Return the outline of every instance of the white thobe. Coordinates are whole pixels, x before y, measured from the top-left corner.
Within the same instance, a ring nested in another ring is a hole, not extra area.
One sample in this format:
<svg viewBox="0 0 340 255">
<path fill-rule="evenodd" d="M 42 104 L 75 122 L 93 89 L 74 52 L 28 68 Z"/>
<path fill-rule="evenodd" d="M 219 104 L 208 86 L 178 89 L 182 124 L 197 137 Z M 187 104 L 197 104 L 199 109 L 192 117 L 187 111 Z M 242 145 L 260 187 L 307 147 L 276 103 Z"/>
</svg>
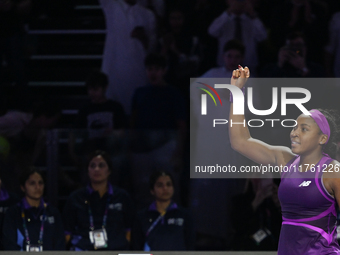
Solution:
<svg viewBox="0 0 340 255">
<path fill-rule="evenodd" d="M 132 6 L 127 4 L 124 0 L 99 0 L 105 15 L 106 21 L 106 27 L 107 31 L 102 64 L 102 71 L 108 75 L 109 80 L 109 84 L 106 95 L 110 99 L 115 100 L 121 103 L 128 114 L 130 114 L 132 97 L 135 89 L 146 84 L 147 82 L 144 60 L 148 52 L 139 40 L 130 36 L 135 27 L 140 26 L 144 27 L 149 40 L 149 50 L 153 49 L 156 41 L 156 22 L 154 14 L 146 8 L 138 4 Z"/>
<path fill-rule="evenodd" d="M 257 43 L 262 41 L 267 38 L 267 33 L 265 28 L 262 22 L 258 18 L 252 19 L 243 13 L 240 17 L 241 18 L 242 34 L 242 42 L 245 47 L 245 55 L 243 61 L 251 70 L 255 70 L 258 63 L 257 48 Z M 234 39 L 235 23 L 235 14 L 228 14 L 227 12 L 223 12 L 220 16 L 213 21 L 208 30 L 209 34 L 214 37 L 218 39 L 219 45 L 217 60 L 217 64 L 220 66 L 224 65 L 223 56 L 223 50 L 225 43 L 230 40 Z"/>
</svg>

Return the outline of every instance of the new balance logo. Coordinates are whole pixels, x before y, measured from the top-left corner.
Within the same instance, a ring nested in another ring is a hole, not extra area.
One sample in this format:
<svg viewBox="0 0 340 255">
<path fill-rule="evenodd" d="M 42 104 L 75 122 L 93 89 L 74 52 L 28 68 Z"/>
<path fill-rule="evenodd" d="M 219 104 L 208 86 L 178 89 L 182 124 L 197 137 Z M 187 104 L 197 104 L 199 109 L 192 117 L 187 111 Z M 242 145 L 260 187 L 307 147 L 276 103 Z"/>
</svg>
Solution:
<svg viewBox="0 0 340 255">
<path fill-rule="evenodd" d="M 308 185 L 312 182 L 310 181 L 304 181 L 298 186 L 301 187 L 301 186 L 305 187 L 310 186 Z"/>
</svg>

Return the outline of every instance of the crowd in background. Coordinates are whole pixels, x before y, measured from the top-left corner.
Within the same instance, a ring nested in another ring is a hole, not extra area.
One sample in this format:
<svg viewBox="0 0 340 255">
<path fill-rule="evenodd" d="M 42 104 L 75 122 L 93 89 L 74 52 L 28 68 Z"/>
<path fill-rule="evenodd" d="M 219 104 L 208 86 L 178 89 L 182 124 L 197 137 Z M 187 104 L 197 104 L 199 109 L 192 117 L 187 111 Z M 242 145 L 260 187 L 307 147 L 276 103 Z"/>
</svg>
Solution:
<svg viewBox="0 0 340 255">
<path fill-rule="evenodd" d="M 87 155 L 96 150 L 105 150 L 113 162 L 109 178 L 114 188 L 119 187 L 132 205 L 133 214 L 151 205 L 156 198 L 150 192 L 149 179 L 156 170 L 170 172 L 175 191 L 172 199 L 179 205 L 192 209 L 193 226 L 189 230 L 195 229 L 195 240 L 187 233 L 183 234 L 186 240 L 181 247 L 153 244 L 154 249 L 223 250 L 276 250 L 281 221 L 280 206 L 277 197 L 278 179 L 269 184 L 258 180 L 205 179 L 192 181 L 189 177 L 190 78 L 230 78 L 232 71 L 240 64 L 250 67 L 252 77 L 265 78 L 317 78 L 340 77 L 340 4 L 335 0 L 187 0 L 183 1 L 167 0 L 99 0 L 106 23 L 106 36 L 101 69 L 95 69 L 90 73 L 84 73 L 88 103 L 79 105 L 76 117 L 68 123 L 71 129 L 67 131 L 66 161 L 77 169 L 73 177 L 60 170 L 58 174 L 63 194 L 67 197 L 74 191 L 89 184 Z M 55 16 L 58 11 L 71 15 L 69 8 L 73 1 L 68 1 L 63 10 L 54 7 L 45 1 L 33 0 L 0 0 L 0 173 L 5 186 L 11 192 L 19 194 L 25 193 L 25 182 L 20 182 L 18 176 L 29 166 L 38 166 L 46 159 L 46 135 L 48 130 L 60 128 L 63 102 L 53 99 L 32 97 L 28 84 L 30 47 L 25 42 L 26 28 L 34 18 L 44 19 Z M 340 109 L 336 100 L 340 84 L 334 84 L 326 103 L 329 108 Z M 122 244 L 106 247 L 114 249 L 148 249 L 140 244 L 129 245 L 121 234 Z M 259 241 L 256 236 L 261 229 L 269 229 L 269 236 Z M 9 100 L 5 87 L 15 88 L 16 94 L 15 100 Z M 159 217 L 145 210 L 138 213 L 139 217 Z M 179 209 L 172 203 L 169 207 L 189 218 L 184 209 Z M 141 220 L 140 227 L 147 233 L 147 222 Z M 173 233 L 171 241 L 177 240 L 179 233 Z M 83 250 L 93 248 L 86 243 L 82 246 Z M 59 204 L 59 211 L 64 210 L 64 204 Z M 8 201 L 2 197 L 5 193 L 0 193 L 0 200 Z M 146 234 L 139 231 L 139 238 Z M 181 226 L 180 221 L 171 224 Z M 5 203 L 2 210 L 10 205 Z"/>
</svg>

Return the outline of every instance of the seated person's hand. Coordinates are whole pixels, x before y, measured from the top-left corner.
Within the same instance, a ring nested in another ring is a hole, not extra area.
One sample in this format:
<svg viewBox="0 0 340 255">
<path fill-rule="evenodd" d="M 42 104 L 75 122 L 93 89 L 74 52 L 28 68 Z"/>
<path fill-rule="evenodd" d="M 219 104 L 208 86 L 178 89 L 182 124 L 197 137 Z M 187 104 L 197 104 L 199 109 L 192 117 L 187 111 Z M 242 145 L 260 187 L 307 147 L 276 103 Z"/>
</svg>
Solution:
<svg viewBox="0 0 340 255">
<path fill-rule="evenodd" d="M 288 62 L 290 56 L 290 52 L 288 48 L 285 46 L 283 47 L 279 50 L 278 59 L 278 65 L 281 69 L 285 63 Z"/>
<path fill-rule="evenodd" d="M 295 52 L 291 52 L 289 58 L 288 62 L 294 67 L 297 69 L 302 71 L 306 66 L 304 58 Z"/>
<path fill-rule="evenodd" d="M 286 47 L 282 47 L 279 52 L 279 59 L 278 64 L 281 69 L 283 67 L 285 63 L 288 63 L 295 68 L 302 71 L 306 66 L 304 57 L 300 54 L 302 54 L 301 51 L 299 51 L 295 49 L 290 49 L 289 47 L 285 46 Z"/>
</svg>

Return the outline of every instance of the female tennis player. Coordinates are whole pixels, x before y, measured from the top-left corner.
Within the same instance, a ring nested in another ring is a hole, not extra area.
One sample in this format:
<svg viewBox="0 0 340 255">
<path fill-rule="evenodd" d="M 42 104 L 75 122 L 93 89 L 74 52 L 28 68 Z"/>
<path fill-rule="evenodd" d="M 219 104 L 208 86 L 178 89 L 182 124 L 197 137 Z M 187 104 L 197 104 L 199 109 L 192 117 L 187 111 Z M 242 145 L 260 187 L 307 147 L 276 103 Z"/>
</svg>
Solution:
<svg viewBox="0 0 340 255">
<path fill-rule="evenodd" d="M 336 141 L 338 133 L 338 129 L 333 111 L 323 110 L 310 110 L 311 115 L 301 114 L 297 119 L 297 124 L 290 132 L 291 148 L 280 146 L 272 146 L 256 139 L 252 138 L 246 125 L 234 125 L 228 129 L 232 148 L 252 160 L 260 164 L 269 164 L 275 166 L 285 166 L 288 171 L 281 173 L 281 183 L 279 187 L 279 197 L 281 204 L 283 221 L 279 240 L 278 255 L 327 254 L 340 254 L 340 248 L 337 241 L 336 220 L 336 207 L 340 202 L 340 163 L 330 157 L 336 153 Z M 231 80 L 231 84 L 239 88 L 243 88 L 250 74 L 249 69 L 240 67 L 234 71 Z M 233 105 L 231 101 L 230 118 L 235 122 L 242 122 L 246 118 L 242 115 L 233 115 Z"/>
</svg>

